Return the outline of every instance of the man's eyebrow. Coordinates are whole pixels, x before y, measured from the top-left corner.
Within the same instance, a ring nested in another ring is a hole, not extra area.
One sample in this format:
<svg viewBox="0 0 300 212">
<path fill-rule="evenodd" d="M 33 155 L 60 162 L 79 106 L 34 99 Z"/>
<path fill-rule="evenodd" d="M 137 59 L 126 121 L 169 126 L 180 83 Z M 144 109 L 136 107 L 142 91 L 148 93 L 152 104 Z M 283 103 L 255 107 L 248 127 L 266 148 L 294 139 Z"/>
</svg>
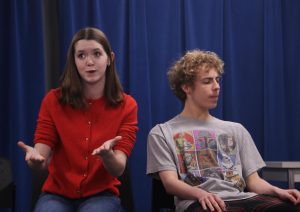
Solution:
<svg viewBox="0 0 300 212">
<path fill-rule="evenodd" d="M 197 79 L 202 81 L 203 80 L 214 80 L 212 79 L 220 80 L 221 78 L 221 76 L 211 77 L 207 76 L 209 77 L 202 77 Z"/>
<path fill-rule="evenodd" d="M 199 79 L 212 79 L 216 77 L 214 77 L 202 77 Z"/>
</svg>

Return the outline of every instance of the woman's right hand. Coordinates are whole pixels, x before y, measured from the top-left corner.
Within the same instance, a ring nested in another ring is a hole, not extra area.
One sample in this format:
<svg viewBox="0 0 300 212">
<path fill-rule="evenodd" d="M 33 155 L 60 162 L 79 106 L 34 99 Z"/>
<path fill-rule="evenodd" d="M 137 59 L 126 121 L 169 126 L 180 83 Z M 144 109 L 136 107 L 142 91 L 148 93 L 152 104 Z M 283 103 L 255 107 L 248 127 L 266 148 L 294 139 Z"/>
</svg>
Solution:
<svg viewBox="0 0 300 212">
<path fill-rule="evenodd" d="M 19 141 L 18 144 L 19 147 L 24 151 L 26 155 L 25 156 L 25 160 L 30 168 L 38 169 L 42 169 L 46 167 L 45 159 L 37 150 L 30 146 L 26 145 L 23 141 Z"/>
</svg>

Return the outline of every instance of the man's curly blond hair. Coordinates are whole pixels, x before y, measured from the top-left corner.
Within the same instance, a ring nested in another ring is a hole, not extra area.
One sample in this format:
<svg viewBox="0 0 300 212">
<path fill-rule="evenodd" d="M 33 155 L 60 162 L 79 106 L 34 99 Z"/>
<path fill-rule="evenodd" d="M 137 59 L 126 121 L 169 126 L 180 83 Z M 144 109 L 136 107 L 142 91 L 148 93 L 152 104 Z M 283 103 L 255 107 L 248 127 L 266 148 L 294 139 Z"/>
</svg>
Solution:
<svg viewBox="0 0 300 212">
<path fill-rule="evenodd" d="M 187 51 L 185 55 L 175 62 L 175 63 L 169 70 L 167 74 L 169 82 L 171 89 L 176 96 L 184 103 L 186 99 L 186 93 L 182 90 L 181 86 L 185 84 L 193 86 L 197 76 L 200 70 L 208 70 L 212 68 L 216 69 L 219 75 L 222 75 L 224 72 L 223 67 L 224 69 L 224 62 L 214 52 L 198 50 Z"/>
</svg>

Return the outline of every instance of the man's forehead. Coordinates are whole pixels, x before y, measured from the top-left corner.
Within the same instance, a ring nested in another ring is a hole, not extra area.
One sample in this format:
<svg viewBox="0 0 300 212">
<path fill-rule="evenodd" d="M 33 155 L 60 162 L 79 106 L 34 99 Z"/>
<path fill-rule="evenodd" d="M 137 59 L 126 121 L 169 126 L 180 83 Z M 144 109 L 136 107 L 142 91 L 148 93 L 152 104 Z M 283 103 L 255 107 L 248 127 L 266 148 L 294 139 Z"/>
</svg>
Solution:
<svg viewBox="0 0 300 212">
<path fill-rule="evenodd" d="M 198 69 L 197 77 L 199 78 L 214 77 L 219 77 L 220 75 L 216 69 L 217 68 L 207 68 L 205 69 L 201 68 L 203 69 Z"/>
</svg>

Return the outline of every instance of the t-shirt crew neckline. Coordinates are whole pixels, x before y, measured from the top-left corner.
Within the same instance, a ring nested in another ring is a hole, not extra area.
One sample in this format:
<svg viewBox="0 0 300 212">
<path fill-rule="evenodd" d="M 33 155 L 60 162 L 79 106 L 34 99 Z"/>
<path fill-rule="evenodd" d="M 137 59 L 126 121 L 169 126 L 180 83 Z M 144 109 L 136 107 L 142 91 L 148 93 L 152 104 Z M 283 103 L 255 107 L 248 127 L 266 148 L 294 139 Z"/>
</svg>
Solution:
<svg viewBox="0 0 300 212">
<path fill-rule="evenodd" d="M 216 117 L 212 116 L 211 117 L 209 120 L 202 120 L 194 118 L 189 117 L 185 117 L 179 114 L 174 118 L 177 119 L 182 120 L 195 122 L 203 124 L 208 124 L 213 123 L 218 120 Z"/>
</svg>

